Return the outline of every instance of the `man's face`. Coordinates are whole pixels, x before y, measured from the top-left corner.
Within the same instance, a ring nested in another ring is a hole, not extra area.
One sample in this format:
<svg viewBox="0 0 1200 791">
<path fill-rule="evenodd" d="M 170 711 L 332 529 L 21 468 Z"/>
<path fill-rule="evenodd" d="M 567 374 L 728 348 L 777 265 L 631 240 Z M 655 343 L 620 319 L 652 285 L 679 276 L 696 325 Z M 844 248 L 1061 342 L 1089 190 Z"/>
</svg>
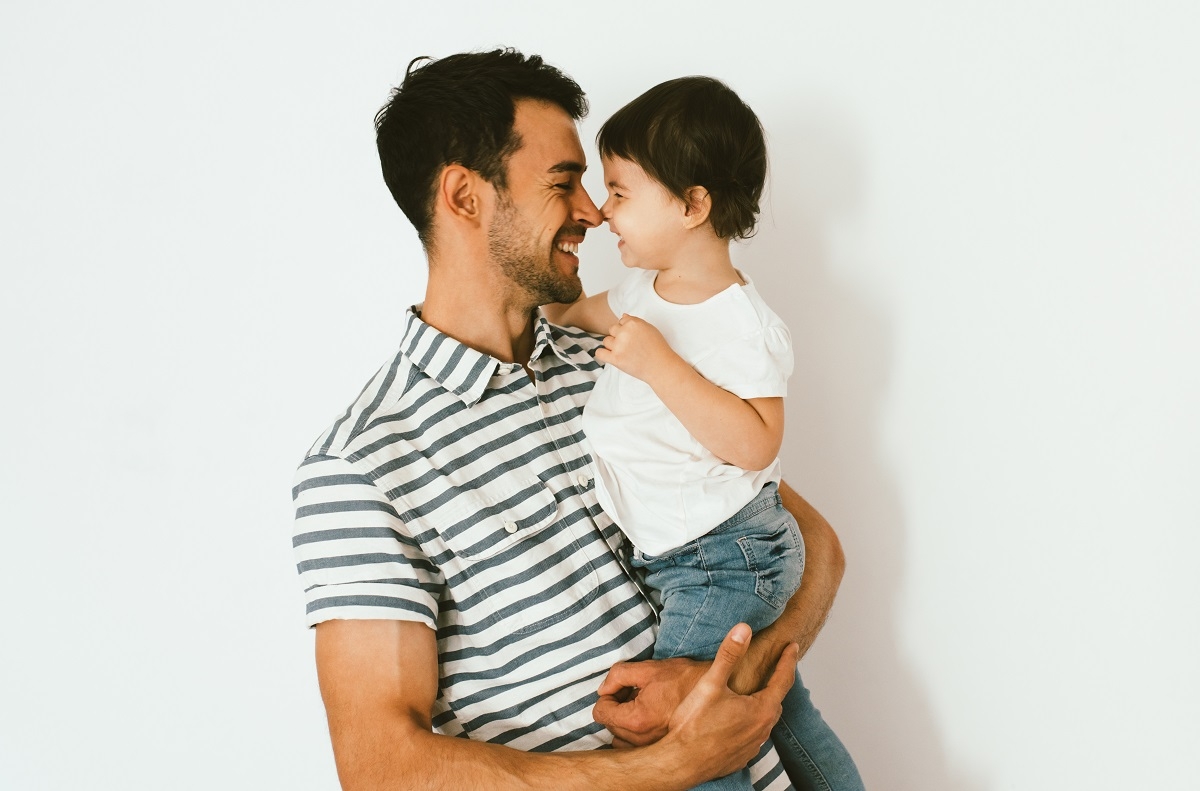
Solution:
<svg viewBox="0 0 1200 791">
<path fill-rule="evenodd" d="M 575 301 L 582 291 L 577 252 L 587 229 L 599 225 L 600 213 L 580 183 L 586 162 L 573 119 L 558 106 L 532 100 L 519 100 L 515 107 L 514 132 L 521 138 L 521 147 L 507 159 L 507 190 L 498 190 L 496 211 L 488 232 L 489 253 L 506 277 L 529 294 L 535 304 Z"/>
</svg>

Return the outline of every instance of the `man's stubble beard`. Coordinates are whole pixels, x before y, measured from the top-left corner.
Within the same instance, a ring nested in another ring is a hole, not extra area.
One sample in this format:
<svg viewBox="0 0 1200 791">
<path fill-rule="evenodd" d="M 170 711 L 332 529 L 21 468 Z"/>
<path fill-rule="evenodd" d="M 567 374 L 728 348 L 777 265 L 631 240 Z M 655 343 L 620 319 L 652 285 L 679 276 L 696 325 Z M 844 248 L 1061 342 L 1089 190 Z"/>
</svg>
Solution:
<svg viewBox="0 0 1200 791">
<path fill-rule="evenodd" d="M 498 197 L 497 212 L 488 231 L 488 248 L 490 257 L 500 265 L 501 271 L 513 284 L 528 294 L 533 303 L 531 307 L 560 302 L 567 303 L 574 302 L 583 291 L 578 278 L 563 274 L 554 263 L 554 248 L 540 249 L 536 236 L 518 214 L 515 206 L 502 190 Z"/>
</svg>

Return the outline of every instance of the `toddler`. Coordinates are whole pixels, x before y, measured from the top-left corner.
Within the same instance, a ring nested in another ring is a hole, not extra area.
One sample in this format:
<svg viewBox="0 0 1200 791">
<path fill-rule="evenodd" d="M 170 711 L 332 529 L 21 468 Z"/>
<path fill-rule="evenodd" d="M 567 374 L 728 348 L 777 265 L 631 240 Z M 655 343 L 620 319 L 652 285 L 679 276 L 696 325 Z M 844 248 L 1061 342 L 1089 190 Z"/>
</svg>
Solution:
<svg viewBox="0 0 1200 791">
<path fill-rule="evenodd" d="M 729 629 L 744 621 L 756 632 L 771 624 L 800 585 L 804 562 L 804 544 L 794 518 L 782 506 L 778 492 L 786 383 L 794 365 L 789 330 L 730 259 L 729 244 L 753 233 L 766 174 L 766 147 L 761 125 L 752 110 L 725 84 L 707 77 L 686 77 L 659 84 L 621 109 L 604 124 L 597 138 L 608 196 L 600 211 L 618 240 L 622 262 L 633 270 L 614 290 L 544 310 L 550 320 L 607 336 L 595 357 L 606 364 L 585 409 L 583 425 L 596 459 L 598 500 L 635 547 L 631 563 L 643 569 L 662 606 L 654 656 L 711 659 Z M 796 786 L 849 791 L 862 788 L 853 760 L 810 703 L 798 678 L 772 738 Z M 703 785 L 704 791 L 749 791 L 749 772 L 745 770 Z"/>
</svg>

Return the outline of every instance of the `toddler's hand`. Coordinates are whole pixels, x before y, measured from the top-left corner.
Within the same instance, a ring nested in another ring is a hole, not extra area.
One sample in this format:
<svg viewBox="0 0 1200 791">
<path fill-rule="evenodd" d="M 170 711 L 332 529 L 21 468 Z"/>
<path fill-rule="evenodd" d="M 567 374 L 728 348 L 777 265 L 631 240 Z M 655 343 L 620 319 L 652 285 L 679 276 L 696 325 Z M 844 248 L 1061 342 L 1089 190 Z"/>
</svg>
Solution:
<svg viewBox="0 0 1200 791">
<path fill-rule="evenodd" d="M 657 328 L 640 318 L 625 314 L 609 330 L 609 334 L 603 339 L 603 348 L 597 350 L 596 359 L 606 364 L 612 364 L 624 372 L 649 384 L 652 378 L 665 372 L 681 359 L 671 348 Z"/>
</svg>

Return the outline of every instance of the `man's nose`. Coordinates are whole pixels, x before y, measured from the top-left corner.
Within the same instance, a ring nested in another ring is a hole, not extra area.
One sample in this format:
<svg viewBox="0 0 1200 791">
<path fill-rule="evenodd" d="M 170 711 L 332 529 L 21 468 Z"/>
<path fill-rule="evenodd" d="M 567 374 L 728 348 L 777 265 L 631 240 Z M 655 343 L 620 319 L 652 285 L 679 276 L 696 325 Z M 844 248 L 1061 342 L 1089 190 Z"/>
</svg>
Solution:
<svg viewBox="0 0 1200 791">
<path fill-rule="evenodd" d="M 577 199 L 573 207 L 572 219 L 589 228 L 597 227 L 602 221 L 601 213 L 592 200 L 585 189 L 575 190 Z"/>
</svg>

